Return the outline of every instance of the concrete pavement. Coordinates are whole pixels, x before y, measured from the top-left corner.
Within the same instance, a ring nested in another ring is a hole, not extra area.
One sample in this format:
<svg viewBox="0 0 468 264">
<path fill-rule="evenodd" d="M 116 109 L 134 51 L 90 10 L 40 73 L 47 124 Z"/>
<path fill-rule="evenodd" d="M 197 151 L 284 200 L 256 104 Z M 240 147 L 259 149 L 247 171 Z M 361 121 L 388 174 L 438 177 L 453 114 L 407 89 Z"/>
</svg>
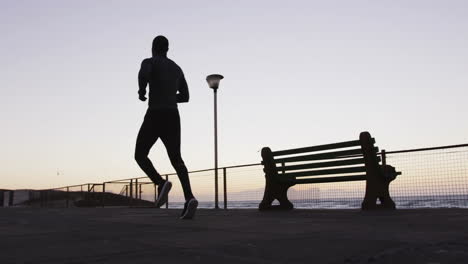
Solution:
<svg viewBox="0 0 468 264">
<path fill-rule="evenodd" d="M 196 219 L 189 221 L 178 220 L 179 210 L 146 208 L 0 208 L 0 263 L 468 263 L 468 209 L 430 209 L 365 212 L 357 210 L 294 210 L 290 212 L 260 212 L 256 210 L 199 210 Z"/>
</svg>

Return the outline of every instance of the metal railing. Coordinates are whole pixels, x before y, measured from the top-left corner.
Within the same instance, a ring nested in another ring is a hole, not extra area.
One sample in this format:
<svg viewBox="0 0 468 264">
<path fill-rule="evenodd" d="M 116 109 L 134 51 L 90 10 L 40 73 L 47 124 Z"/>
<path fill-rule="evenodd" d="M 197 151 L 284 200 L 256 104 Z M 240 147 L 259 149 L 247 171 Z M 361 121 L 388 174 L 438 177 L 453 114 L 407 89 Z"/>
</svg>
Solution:
<svg viewBox="0 0 468 264">
<path fill-rule="evenodd" d="M 385 162 L 395 167 L 404 173 L 390 184 L 390 193 L 399 208 L 450 207 L 457 207 L 468 208 L 468 144 L 429 148 L 388 151 L 382 150 L 379 154 Z M 36 191 L 31 191 L 31 198 L 25 204 L 36 206 L 67 207 L 74 206 L 114 206 L 153 207 L 157 196 L 157 187 L 146 177 L 140 177 L 95 183 L 90 183 Z M 264 184 L 263 166 L 259 163 L 222 167 L 218 169 L 222 182 L 215 178 L 215 169 L 198 170 L 189 172 L 192 186 L 202 208 L 219 208 L 221 203 L 223 209 L 232 208 L 257 208 L 258 204 L 263 196 Z M 296 208 L 359 208 L 365 191 L 365 181 L 357 182 L 326 183 L 299 185 L 293 186 L 288 193 L 290 200 L 294 203 Z M 161 175 L 172 181 L 174 185 L 165 208 L 182 208 L 184 200 L 180 185 L 175 173 Z"/>
<path fill-rule="evenodd" d="M 215 169 L 209 169 L 197 170 L 189 172 L 193 189 L 201 190 L 201 199 L 199 198 L 202 207 L 213 208 L 220 208 L 220 202 L 225 210 L 228 208 L 228 173 L 240 169 L 252 167 L 261 167 L 261 163 L 247 164 L 222 167 L 218 169 L 221 181 L 216 179 Z M 103 185 L 104 190 L 110 193 L 116 193 L 127 198 L 127 206 L 153 206 L 157 196 L 157 187 L 146 177 L 139 177 L 104 182 Z M 182 207 L 184 202 L 176 173 L 170 173 L 160 175 L 167 180 L 171 179 L 175 187 L 171 193 L 170 200 L 164 207 L 169 208 L 171 204 L 176 207 Z M 210 188 L 213 188 L 211 193 Z"/>
</svg>

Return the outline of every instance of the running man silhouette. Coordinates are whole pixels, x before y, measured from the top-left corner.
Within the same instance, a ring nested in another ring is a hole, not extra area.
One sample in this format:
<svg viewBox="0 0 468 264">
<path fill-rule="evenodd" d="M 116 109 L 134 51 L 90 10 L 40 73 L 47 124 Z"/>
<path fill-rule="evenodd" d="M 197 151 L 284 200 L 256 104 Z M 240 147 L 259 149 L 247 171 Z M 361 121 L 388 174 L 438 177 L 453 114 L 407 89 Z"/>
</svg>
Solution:
<svg viewBox="0 0 468 264">
<path fill-rule="evenodd" d="M 165 146 L 172 165 L 176 171 L 182 186 L 186 201 L 180 219 L 190 219 L 194 217 L 198 204 L 192 193 L 187 169 L 181 156 L 180 146 L 181 142 L 180 120 L 177 103 L 184 103 L 189 101 L 189 94 L 188 87 L 181 68 L 174 62 L 167 58 L 167 53 L 169 44 L 167 38 L 163 36 L 158 36 L 154 38 L 152 45 L 152 57 L 143 60 L 138 76 L 139 86 L 138 94 L 141 101 L 146 101 L 146 87 L 149 82 L 149 106 L 137 137 L 135 152 L 135 160 L 148 177 L 158 186 L 158 197 L 156 203 L 157 208 L 163 205 L 168 201 L 168 194 L 172 186 L 172 182 L 164 180 L 154 167 L 148 156 L 150 150 L 159 137 Z"/>
</svg>

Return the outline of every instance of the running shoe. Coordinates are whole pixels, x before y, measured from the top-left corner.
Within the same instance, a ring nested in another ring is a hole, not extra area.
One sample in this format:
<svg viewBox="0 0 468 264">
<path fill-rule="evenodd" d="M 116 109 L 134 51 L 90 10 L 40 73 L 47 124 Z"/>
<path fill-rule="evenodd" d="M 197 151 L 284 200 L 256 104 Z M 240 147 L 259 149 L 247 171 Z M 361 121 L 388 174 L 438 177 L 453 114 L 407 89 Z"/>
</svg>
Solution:
<svg viewBox="0 0 468 264">
<path fill-rule="evenodd" d="M 168 198 L 168 194 L 172 187 L 172 183 L 169 181 L 165 181 L 164 183 L 158 186 L 158 198 L 156 202 L 156 207 L 158 208 L 162 206 L 167 202 Z"/>
<path fill-rule="evenodd" d="M 184 209 L 180 218 L 181 219 L 193 219 L 194 216 L 198 206 L 198 201 L 194 198 L 191 199 L 185 203 L 184 208 Z"/>
</svg>

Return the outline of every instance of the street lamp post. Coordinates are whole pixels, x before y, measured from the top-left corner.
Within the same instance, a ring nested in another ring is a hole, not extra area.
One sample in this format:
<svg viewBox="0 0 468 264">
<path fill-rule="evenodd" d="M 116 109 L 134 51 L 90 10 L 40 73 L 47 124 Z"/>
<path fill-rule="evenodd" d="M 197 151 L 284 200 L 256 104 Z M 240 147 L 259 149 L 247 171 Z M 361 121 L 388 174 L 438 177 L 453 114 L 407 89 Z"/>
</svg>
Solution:
<svg viewBox="0 0 468 264">
<path fill-rule="evenodd" d="M 220 80 L 224 78 L 222 75 L 217 74 L 213 74 L 208 76 L 207 75 L 206 79 L 210 88 L 213 89 L 214 95 L 214 145 L 215 167 L 215 209 L 219 209 L 218 192 L 218 148 L 217 127 L 217 91 L 219 87 Z"/>
</svg>

